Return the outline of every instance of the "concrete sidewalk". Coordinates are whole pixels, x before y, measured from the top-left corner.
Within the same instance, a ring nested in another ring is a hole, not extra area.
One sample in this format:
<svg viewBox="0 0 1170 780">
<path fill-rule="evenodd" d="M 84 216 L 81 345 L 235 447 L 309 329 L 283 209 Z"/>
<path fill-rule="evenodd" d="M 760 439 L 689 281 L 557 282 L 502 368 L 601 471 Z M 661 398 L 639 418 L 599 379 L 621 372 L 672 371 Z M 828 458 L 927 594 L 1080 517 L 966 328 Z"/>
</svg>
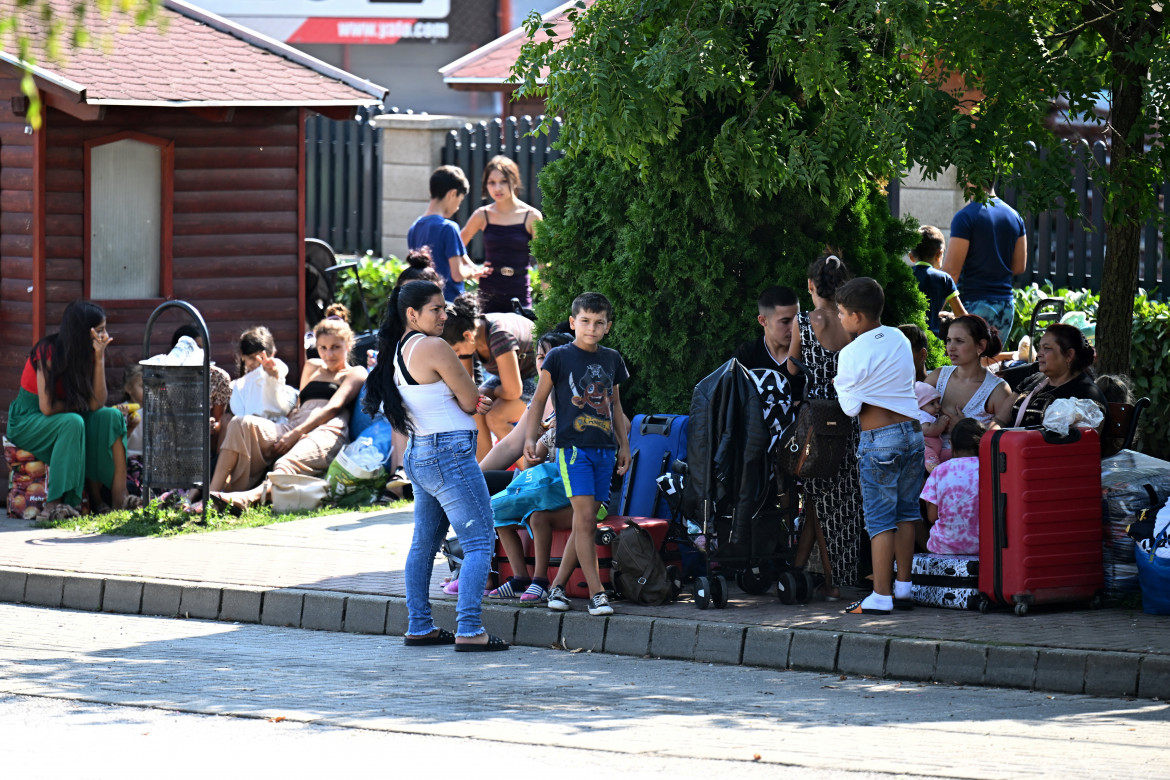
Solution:
<svg viewBox="0 0 1170 780">
<path fill-rule="evenodd" d="M 886 617 L 841 615 L 841 603 L 816 602 L 803 606 L 783 606 L 772 595 L 748 596 L 734 587 L 727 609 L 699 611 L 688 597 L 657 609 L 618 603 L 615 617 L 591 618 L 578 600 L 573 611 L 562 615 L 543 609 L 485 603 L 485 623 L 492 632 L 518 644 L 721 663 L 1111 696 L 1170 699 L 1170 620 L 1130 610 L 1036 610 L 1021 618 L 1007 611 L 988 614 L 921 608 Z M 402 571 L 412 531 L 412 515 L 408 509 L 380 514 L 345 514 L 240 530 L 161 539 L 96 536 L 33 527 L 29 522 L 0 516 L 0 601 L 96 611 L 175 616 L 401 636 L 406 624 Z M 438 588 L 447 566 L 440 560 L 436 565 L 432 596 L 438 624 L 450 628 L 454 622 L 454 601 Z"/>
</svg>

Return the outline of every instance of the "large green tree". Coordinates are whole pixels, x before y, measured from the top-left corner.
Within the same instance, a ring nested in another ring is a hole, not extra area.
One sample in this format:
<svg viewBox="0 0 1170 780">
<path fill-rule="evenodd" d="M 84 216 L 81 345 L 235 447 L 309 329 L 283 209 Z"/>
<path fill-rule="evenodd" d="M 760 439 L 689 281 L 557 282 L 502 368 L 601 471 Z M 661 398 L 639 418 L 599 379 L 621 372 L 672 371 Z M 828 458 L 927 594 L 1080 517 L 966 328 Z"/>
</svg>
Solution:
<svg viewBox="0 0 1170 780">
<path fill-rule="evenodd" d="M 808 264 L 828 246 L 840 252 L 855 273 L 873 276 L 887 285 L 887 322 L 922 321 L 923 300 L 901 258 L 916 234 L 891 216 L 879 187 L 903 169 L 902 141 L 895 130 L 908 122 L 904 81 L 913 79 L 920 66 L 902 56 L 908 40 L 903 29 L 874 14 L 872 3 L 844 3 L 834 7 L 805 0 L 742 3 L 684 0 L 605 0 L 577 17 L 571 38 L 553 41 L 532 21 L 534 36 L 517 66 L 528 90 L 546 93 L 549 112 L 565 115 L 561 139 L 568 156 L 547 168 L 541 180 L 547 218 L 534 244 L 534 254 L 547 264 L 541 279 L 551 284 L 540 314 L 549 321 L 563 318 L 573 294 L 592 288 L 610 295 L 618 311 L 613 340 L 633 366 L 636 391 L 648 410 L 685 411 L 693 383 L 728 357 L 738 340 L 756 331 L 754 298 L 765 285 L 783 282 L 803 292 Z M 537 73 L 548 70 L 547 88 L 537 87 Z"/>
<path fill-rule="evenodd" d="M 1104 166 L 1086 158 L 1093 179 L 1103 195 L 1106 243 L 1097 331 L 1102 370 L 1111 373 L 1129 372 L 1134 294 L 1137 290 L 1140 227 L 1159 211 L 1158 186 L 1170 177 L 1170 152 L 1158 133 L 1170 117 L 1170 21 L 1160 0 L 1013 0 L 973 3 L 962 0 L 934 0 L 918 50 L 936 54 L 939 67 L 925 71 L 927 86 L 955 79 L 977 94 L 943 90 L 922 91 L 905 135 L 908 157 L 934 174 L 950 164 L 971 181 L 985 181 L 997 176 L 1016 176 L 1032 210 L 1041 211 L 1062 204 L 1071 215 L 1083 206 L 1072 196 L 1073 156 L 1084 151 L 1059 141 L 1045 120 L 1059 97 L 1070 120 L 1105 123 L 1110 153 Z M 1108 100 L 1109 114 L 1101 117 L 1093 110 L 1103 96 Z"/>
<path fill-rule="evenodd" d="M 705 218 L 691 229 L 701 233 L 714 224 L 733 230 L 752 206 L 791 199 L 834 216 L 871 191 L 873 183 L 898 178 L 913 164 L 934 176 L 954 165 L 961 180 L 984 181 L 1013 177 L 1036 212 L 1062 204 L 1072 214 L 1081 206 L 1071 194 L 1073 147 L 1060 143 L 1046 121 L 1059 97 L 1071 118 L 1091 121 L 1102 94 L 1110 98 L 1108 162 L 1091 172 L 1103 195 L 1107 245 L 1098 333 L 1104 371 L 1128 371 L 1133 295 L 1136 290 L 1140 225 L 1158 209 L 1157 185 L 1167 179 L 1169 152 L 1156 134 L 1170 102 L 1170 30 L 1161 0 L 877 0 L 737 0 L 606 0 L 578 13 L 571 38 L 555 40 L 535 16 L 528 22 L 532 39 L 515 68 L 526 92 L 545 94 L 550 112 L 564 114 L 568 166 L 576 155 L 600 155 L 628 177 L 620 197 L 634 197 L 636 185 L 662 189 L 680 172 L 698 178 L 689 200 L 710 196 L 696 211 Z M 805 235 L 830 241 L 829 234 L 813 232 Z"/>
</svg>

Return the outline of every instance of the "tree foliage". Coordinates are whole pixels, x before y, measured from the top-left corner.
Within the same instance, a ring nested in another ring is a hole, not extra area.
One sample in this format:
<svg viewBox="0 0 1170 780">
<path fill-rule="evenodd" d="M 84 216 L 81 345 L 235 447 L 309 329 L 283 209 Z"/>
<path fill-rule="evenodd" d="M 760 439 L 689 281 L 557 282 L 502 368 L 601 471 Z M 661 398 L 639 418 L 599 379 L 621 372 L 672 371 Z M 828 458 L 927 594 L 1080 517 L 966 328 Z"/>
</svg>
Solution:
<svg viewBox="0 0 1170 780">
<path fill-rule="evenodd" d="M 531 41 L 516 67 L 530 91 L 539 91 L 536 74 L 548 68 L 548 112 L 565 115 L 561 138 L 568 156 L 546 168 L 541 180 L 546 216 L 533 247 L 550 287 L 539 313 L 549 323 L 563 318 L 574 295 L 589 288 L 607 294 L 616 306 L 612 342 L 630 362 L 637 409 L 686 412 L 694 383 L 728 358 L 738 342 L 757 333 L 755 298 L 769 284 L 786 284 L 804 293 L 809 263 L 829 246 L 839 252 L 856 274 L 875 276 L 887 286 L 887 322 L 921 321 L 925 302 L 901 256 L 915 238 L 913 229 L 891 217 L 879 185 L 903 165 L 899 141 L 887 129 L 905 121 L 891 78 L 913 68 L 898 55 L 904 42 L 898 29 L 873 15 L 873 4 L 844 2 L 835 9 L 806 1 L 739 3 L 668 0 L 615 0 L 596 4 L 578 19 L 568 41 L 540 40 L 541 23 L 530 19 Z"/>
<path fill-rule="evenodd" d="M 1157 186 L 1167 178 L 1169 153 L 1156 134 L 1170 103 L 1170 30 L 1161 0 L 855 0 L 606 0 L 587 8 L 578 2 L 572 36 L 561 40 L 535 15 L 526 22 L 531 39 L 513 70 L 525 93 L 545 95 L 550 112 L 566 117 L 561 139 L 572 160 L 598 156 L 625 174 L 620 197 L 632 196 L 635 185 L 665 193 L 684 174 L 693 232 L 757 227 L 750 213 L 758 207 L 780 222 L 787 215 L 768 206 L 803 199 L 832 216 L 847 211 L 877 183 L 898 178 L 913 164 L 933 176 L 954 165 L 961 181 L 984 182 L 1012 176 L 1030 199 L 1024 205 L 1037 212 L 1062 205 L 1072 214 L 1083 206 L 1071 197 L 1072 157 L 1080 152 L 1054 136 L 1048 117 L 1055 109 L 1078 121 L 1107 121 L 1093 112 L 1102 95 L 1110 99 L 1108 163 L 1091 173 L 1101 189 L 1108 232 L 1099 335 L 1106 370 L 1123 371 L 1127 365 L 1140 224 L 1157 209 Z M 827 233 L 803 232 L 811 240 L 833 242 Z M 782 245 L 766 248 L 778 256 L 790 248 Z"/>
</svg>

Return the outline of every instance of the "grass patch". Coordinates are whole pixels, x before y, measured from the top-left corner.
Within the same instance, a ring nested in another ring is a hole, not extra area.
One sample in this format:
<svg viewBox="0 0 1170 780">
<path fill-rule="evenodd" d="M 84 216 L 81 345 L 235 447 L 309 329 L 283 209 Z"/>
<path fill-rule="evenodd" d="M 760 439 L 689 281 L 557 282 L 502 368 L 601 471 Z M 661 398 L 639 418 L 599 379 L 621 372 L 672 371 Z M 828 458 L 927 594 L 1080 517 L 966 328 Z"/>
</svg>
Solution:
<svg viewBox="0 0 1170 780">
<path fill-rule="evenodd" d="M 248 508 L 240 517 L 218 513 L 209 507 L 206 520 L 200 514 L 189 514 L 175 507 L 163 506 L 154 500 L 150 504 L 135 510 L 121 510 L 99 515 L 92 515 L 55 521 L 43 521 L 35 524 L 41 528 L 58 528 L 84 533 L 139 537 L 161 537 L 254 527 L 307 518 L 358 512 L 369 513 L 386 511 L 409 506 L 409 501 L 399 501 L 388 504 L 352 508 L 324 507 L 310 511 L 280 514 L 273 514 L 269 505 Z"/>
</svg>

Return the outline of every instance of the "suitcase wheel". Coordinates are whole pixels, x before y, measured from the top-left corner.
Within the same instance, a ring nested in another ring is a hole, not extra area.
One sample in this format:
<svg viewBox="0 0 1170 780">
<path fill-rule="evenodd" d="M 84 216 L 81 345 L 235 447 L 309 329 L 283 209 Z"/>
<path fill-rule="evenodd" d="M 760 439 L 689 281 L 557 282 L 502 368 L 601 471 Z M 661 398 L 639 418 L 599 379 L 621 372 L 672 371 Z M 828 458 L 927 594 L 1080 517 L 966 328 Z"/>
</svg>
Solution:
<svg viewBox="0 0 1170 780">
<path fill-rule="evenodd" d="M 990 601 L 983 597 L 981 597 L 978 604 L 978 609 L 981 614 L 987 614 L 990 609 Z"/>
<path fill-rule="evenodd" d="M 1026 615 L 1028 612 L 1028 604 L 1021 602 L 1015 605 L 1014 611 L 1016 615 L 1021 617 Z"/>
<path fill-rule="evenodd" d="M 711 583 L 708 577 L 702 576 L 696 579 L 693 588 L 693 593 L 696 605 L 699 609 L 704 610 L 708 609 L 712 603 L 712 596 Z"/>
<path fill-rule="evenodd" d="M 607 527 L 602 527 L 598 529 L 596 537 L 596 544 L 599 546 L 611 546 L 616 538 L 616 533 L 611 529 Z"/>
</svg>

